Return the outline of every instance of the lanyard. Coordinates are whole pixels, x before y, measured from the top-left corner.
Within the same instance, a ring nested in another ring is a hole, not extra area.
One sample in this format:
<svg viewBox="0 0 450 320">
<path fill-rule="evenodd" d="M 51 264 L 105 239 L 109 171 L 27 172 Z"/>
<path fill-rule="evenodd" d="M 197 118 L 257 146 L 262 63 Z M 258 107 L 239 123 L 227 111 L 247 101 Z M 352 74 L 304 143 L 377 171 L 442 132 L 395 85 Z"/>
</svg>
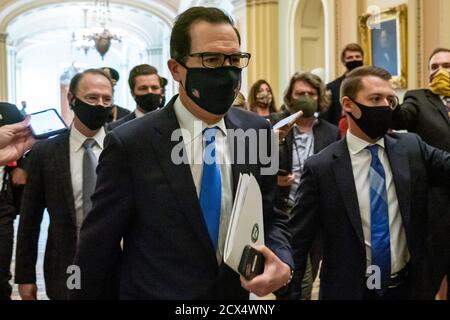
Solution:
<svg viewBox="0 0 450 320">
<path fill-rule="evenodd" d="M 303 160 L 301 159 L 300 154 L 298 148 L 296 136 L 295 131 L 294 133 L 294 144 L 297 156 L 298 161 L 300 168 L 300 175 L 303 171 L 304 163 L 306 160 L 311 154 L 313 143 L 313 138 L 314 137 L 310 136 L 306 147 L 305 146 L 306 151 L 305 156 Z M 297 129 L 299 133 L 301 131 Z"/>
</svg>

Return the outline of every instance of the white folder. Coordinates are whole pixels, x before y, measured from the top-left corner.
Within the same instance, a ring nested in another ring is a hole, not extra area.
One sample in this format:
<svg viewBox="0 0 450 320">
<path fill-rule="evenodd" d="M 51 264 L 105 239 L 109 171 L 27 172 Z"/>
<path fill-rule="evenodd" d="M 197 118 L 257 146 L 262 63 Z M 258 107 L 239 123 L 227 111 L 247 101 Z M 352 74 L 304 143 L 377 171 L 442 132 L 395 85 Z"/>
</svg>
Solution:
<svg viewBox="0 0 450 320">
<path fill-rule="evenodd" d="M 241 174 L 239 180 L 226 239 L 224 251 L 224 262 L 237 272 L 243 251 L 246 245 L 264 245 L 263 209 L 261 192 L 258 183 L 253 175 Z"/>
</svg>

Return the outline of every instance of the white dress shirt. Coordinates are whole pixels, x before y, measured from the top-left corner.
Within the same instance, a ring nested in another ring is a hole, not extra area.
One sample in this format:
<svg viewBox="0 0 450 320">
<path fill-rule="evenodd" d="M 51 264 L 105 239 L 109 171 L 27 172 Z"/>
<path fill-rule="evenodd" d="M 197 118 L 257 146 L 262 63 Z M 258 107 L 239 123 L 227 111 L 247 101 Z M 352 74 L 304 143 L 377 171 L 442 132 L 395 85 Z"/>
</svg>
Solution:
<svg viewBox="0 0 450 320">
<path fill-rule="evenodd" d="M 83 184 L 82 180 L 83 170 L 83 159 L 85 148 L 84 150 L 83 144 L 87 138 L 82 134 L 73 126 L 71 128 L 69 141 L 70 145 L 70 165 L 71 177 L 75 206 L 77 221 L 77 229 L 78 233 L 82 223 L 83 211 L 83 193 L 82 188 Z M 106 134 L 104 128 L 101 128 L 93 138 L 97 144 L 93 147 L 93 151 L 98 161 L 99 156 L 103 149 L 103 142 Z"/>
<path fill-rule="evenodd" d="M 198 198 L 200 196 L 201 186 L 201 181 L 203 170 L 203 129 L 208 128 L 218 127 L 216 134 L 215 146 L 216 150 L 216 160 L 220 167 L 221 177 L 221 188 L 222 192 L 221 203 L 221 211 L 219 235 L 218 246 L 216 256 L 219 263 L 222 261 L 224 246 L 233 204 L 233 183 L 231 161 L 229 146 L 226 127 L 223 119 L 217 123 L 212 125 L 208 125 L 197 118 L 184 107 L 179 98 L 174 103 L 175 113 L 181 129 L 183 130 L 182 135 L 187 157 L 196 189 Z"/>
<path fill-rule="evenodd" d="M 5 167 L 4 166 L 0 166 L 0 191 L 1 191 L 3 187 L 3 183 L 4 169 Z"/>
<path fill-rule="evenodd" d="M 346 137 L 352 165 L 360 212 L 365 242 L 367 267 L 371 266 L 372 262 L 371 245 L 371 218 L 370 195 L 370 179 L 369 174 L 372 157 L 370 151 L 365 148 L 371 145 L 370 143 L 357 137 L 348 131 Z M 407 244 L 406 237 L 401 215 L 389 159 L 385 151 L 384 137 L 375 143 L 380 146 L 378 154 L 385 171 L 389 219 L 391 258 L 391 274 L 395 273 L 403 269 L 409 260 L 410 256 Z"/>
<path fill-rule="evenodd" d="M 142 117 L 146 114 L 144 113 L 137 108 L 136 108 L 134 112 L 135 114 L 136 119 L 137 119 Z"/>
</svg>

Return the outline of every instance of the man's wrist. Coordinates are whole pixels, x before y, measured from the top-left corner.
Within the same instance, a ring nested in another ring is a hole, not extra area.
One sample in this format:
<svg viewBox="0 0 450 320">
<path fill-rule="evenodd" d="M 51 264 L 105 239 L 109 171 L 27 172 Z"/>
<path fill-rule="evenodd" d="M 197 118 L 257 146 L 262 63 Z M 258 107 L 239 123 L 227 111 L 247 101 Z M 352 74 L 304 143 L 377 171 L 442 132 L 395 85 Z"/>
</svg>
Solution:
<svg viewBox="0 0 450 320">
<path fill-rule="evenodd" d="M 290 268 L 290 272 L 289 279 L 285 282 L 283 286 L 285 287 L 289 285 L 293 278 L 294 274 L 294 269 L 290 267 L 288 268 Z"/>
</svg>

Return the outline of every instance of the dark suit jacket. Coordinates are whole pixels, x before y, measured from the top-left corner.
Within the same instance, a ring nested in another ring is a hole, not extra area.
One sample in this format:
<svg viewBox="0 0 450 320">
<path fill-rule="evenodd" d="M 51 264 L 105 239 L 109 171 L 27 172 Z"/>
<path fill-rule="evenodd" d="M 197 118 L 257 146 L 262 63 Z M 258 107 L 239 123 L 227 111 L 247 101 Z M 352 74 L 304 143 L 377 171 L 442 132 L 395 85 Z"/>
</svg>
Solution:
<svg viewBox="0 0 450 320">
<path fill-rule="evenodd" d="M 413 90 L 406 93 L 403 104 L 394 113 L 394 129 L 406 129 L 417 134 L 427 143 L 433 146 L 450 152 L 450 118 L 446 107 L 438 95 L 433 94 L 429 89 L 422 89 L 418 90 Z M 450 274 L 450 218 L 447 214 L 450 209 L 450 196 L 446 191 L 441 188 L 430 188 L 429 193 L 429 223 L 430 231 L 429 242 L 432 252 L 433 267 L 436 269 L 434 283 L 435 290 L 438 289 L 444 274 Z"/>
<path fill-rule="evenodd" d="M 313 128 L 314 141 L 313 154 L 316 154 L 329 145 L 338 140 L 340 140 L 340 136 L 338 128 L 324 120 L 319 119 L 317 124 Z M 292 173 L 293 144 L 294 135 L 293 130 L 291 130 L 279 147 L 280 159 L 280 168 Z M 281 187 L 277 187 L 276 201 L 277 207 L 282 208 L 288 199 L 291 188 L 289 187 Z"/>
<path fill-rule="evenodd" d="M 333 124 L 337 126 L 339 122 L 340 116 L 341 118 L 342 109 L 340 101 L 340 92 L 341 84 L 345 78 L 344 74 L 333 81 L 327 84 L 326 87 L 327 90 L 331 91 L 331 104 L 329 110 L 322 115 L 322 118 Z"/>
<path fill-rule="evenodd" d="M 112 108 L 116 108 L 116 121 L 119 120 L 128 115 L 132 112 L 131 111 L 127 109 L 114 104 Z M 113 121 L 113 114 L 112 112 L 107 120 L 107 123 L 112 123 Z"/>
<path fill-rule="evenodd" d="M 298 191 L 297 201 L 290 222 L 295 263 L 297 276 L 303 276 L 308 250 L 317 231 L 321 231 L 323 246 L 323 258 L 321 274 L 320 293 L 321 299 L 362 299 L 365 285 L 366 257 L 363 230 L 351 162 L 346 140 L 344 139 L 331 145 L 320 153 L 312 156 L 306 161 L 305 170 Z M 394 134 L 385 136 L 386 150 L 391 166 L 399 204 L 411 258 L 410 274 L 412 283 L 411 298 L 433 298 L 428 277 L 431 273 L 427 265 L 426 235 L 427 189 L 434 183 L 439 182 L 446 185 L 449 192 L 450 170 L 450 154 L 423 143 L 418 136 L 411 134 Z M 300 292 L 297 281 L 292 281 L 293 297 L 298 297 Z"/>
<path fill-rule="evenodd" d="M 68 276 L 66 272 L 68 266 L 72 264 L 76 246 L 76 218 L 69 160 L 69 132 L 36 144 L 31 152 L 27 170 L 28 174 L 28 181 L 24 190 L 17 241 L 15 282 L 19 284 L 36 283 L 36 276 L 35 272 L 38 248 L 37 249 L 40 230 L 40 226 L 45 208 L 47 208 L 51 222 L 48 231 L 48 236 L 44 262 L 44 274 L 47 294 L 50 299 L 67 299 L 66 281 Z"/>
<path fill-rule="evenodd" d="M 394 129 L 404 129 L 417 134 L 428 144 L 433 146 L 450 152 L 450 118 L 447 110 L 440 97 L 434 94 L 429 89 L 422 89 L 418 90 L 413 90 L 406 93 L 403 104 L 394 113 Z"/>
<path fill-rule="evenodd" d="M 243 299 L 248 298 L 248 293 L 241 288 L 238 274 L 223 264 L 219 266 L 203 218 L 189 164 L 174 165 L 170 155 L 181 141 L 171 141 L 171 135 L 179 126 L 173 106 L 175 97 L 165 108 L 151 113 L 114 130 L 106 138 L 104 151 L 100 158 L 96 191 L 93 197 L 93 208 L 84 221 L 75 262 L 83 270 L 82 289 L 71 291 L 71 297 L 77 299 L 94 299 L 106 297 L 116 265 L 121 264 L 120 299 L 205 299 L 226 298 Z M 276 176 L 260 176 L 261 163 L 232 165 L 234 190 L 238 181 L 239 173 L 253 173 L 259 182 L 263 196 L 264 222 L 266 244 L 286 263 L 292 264 L 287 228 L 282 213 L 273 211 L 273 200 Z M 245 130 L 253 128 L 269 129 L 269 122 L 255 115 L 232 107 L 225 118 L 227 129 L 241 128 Z M 120 242 L 123 237 L 123 253 L 120 252 Z"/>
<path fill-rule="evenodd" d="M 108 124 L 108 129 L 111 130 L 112 130 L 123 124 L 132 120 L 136 119 L 136 117 L 135 112 L 132 112 L 115 121 Z"/>
</svg>

